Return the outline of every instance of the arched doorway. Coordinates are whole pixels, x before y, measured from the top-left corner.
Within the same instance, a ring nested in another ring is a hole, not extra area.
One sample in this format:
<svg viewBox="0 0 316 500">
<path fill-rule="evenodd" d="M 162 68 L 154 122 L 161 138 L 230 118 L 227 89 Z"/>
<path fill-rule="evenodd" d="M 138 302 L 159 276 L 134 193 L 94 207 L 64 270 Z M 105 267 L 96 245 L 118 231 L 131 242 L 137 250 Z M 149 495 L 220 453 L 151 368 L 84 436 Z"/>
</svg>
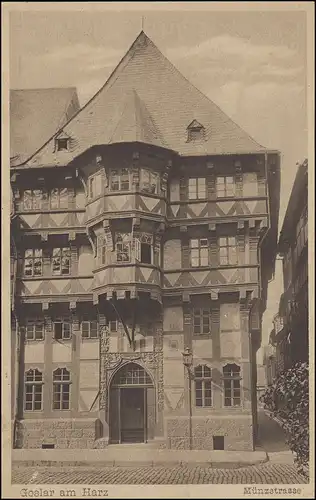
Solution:
<svg viewBox="0 0 316 500">
<path fill-rule="evenodd" d="M 128 363 L 116 372 L 110 384 L 109 419 L 110 443 L 120 443 L 145 442 L 154 438 L 155 416 L 155 389 L 151 378 L 142 366 L 135 363 Z"/>
</svg>

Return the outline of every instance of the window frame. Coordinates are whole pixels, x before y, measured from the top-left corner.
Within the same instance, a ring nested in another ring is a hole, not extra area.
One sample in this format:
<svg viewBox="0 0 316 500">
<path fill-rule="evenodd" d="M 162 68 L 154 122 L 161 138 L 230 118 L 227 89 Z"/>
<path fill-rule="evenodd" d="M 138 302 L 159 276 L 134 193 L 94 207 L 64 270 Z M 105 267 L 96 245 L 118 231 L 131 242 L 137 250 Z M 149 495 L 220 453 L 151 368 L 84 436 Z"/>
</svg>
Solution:
<svg viewBox="0 0 316 500">
<path fill-rule="evenodd" d="M 110 174 L 109 191 L 114 192 L 123 192 L 130 191 L 131 187 L 131 173 L 128 168 L 123 167 L 119 168 L 114 169 L 114 168 L 110 169 Z M 118 186 L 117 188 L 113 188 L 113 182 L 114 184 L 113 178 L 114 178 L 117 177 L 117 181 L 114 183 Z M 127 183 L 127 179 L 123 180 L 125 176 L 126 177 L 128 178 L 128 188 L 124 185 L 122 188 L 122 184 Z M 122 174 L 123 171 L 126 171 L 126 173 Z M 118 172 L 115 175 L 114 172 Z"/>
<path fill-rule="evenodd" d="M 146 168 L 142 167 L 140 168 L 139 185 L 139 191 L 145 193 L 150 194 L 154 194 L 158 195 L 159 193 L 159 182 L 160 178 L 158 173 Z M 150 189 L 146 189 L 144 186 L 145 183 L 143 179 L 144 174 L 148 175 L 148 180 L 147 182 L 148 186 L 155 186 L 155 191 L 151 191 Z M 152 183 L 152 179 L 156 179 L 156 183 Z"/>
<path fill-rule="evenodd" d="M 188 200 L 203 200 L 207 199 L 207 181 L 206 177 L 191 177 L 189 178 L 188 179 Z M 203 181 L 203 185 L 204 185 L 201 190 L 200 181 Z"/>
<path fill-rule="evenodd" d="M 208 238 L 192 238 L 189 240 L 190 258 L 190 267 L 196 268 L 201 267 L 208 267 L 210 264 L 210 247 Z M 197 259 L 198 264 L 196 265 L 192 264 L 194 259 Z M 201 241 L 206 241 L 206 245 L 201 245 Z M 192 242 L 198 242 L 196 246 Z M 208 255 L 202 255 L 206 253 Z M 194 253 L 196 256 L 194 257 Z M 206 261 L 206 263 L 202 262 Z"/>
<path fill-rule="evenodd" d="M 87 339 L 97 340 L 99 337 L 99 325 L 97 320 L 95 319 L 89 319 L 91 320 L 86 319 L 82 319 L 80 325 L 81 334 L 81 338 L 86 340 Z M 84 336 L 84 327 L 88 325 L 88 334 Z M 91 335 L 94 331 L 95 335 Z"/>
<path fill-rule="evenodd" d="M 105 235 L 102 234 L 98 234 L 100 235 L 97 235 L 97 263 L 98 267 L 105 265 L 106 265 L 107 259 L 107 243 Z"/>
<path fill-rule="evenodd" d="M 53 388 L 52 409 L 54 411 L 69 411 L 71 408 L 71 373 L 67 368 L 63 367 L 64 368 L 56 368 L 53 372 Z M 63 407 L 63 398 L 64 394 L 68 394 L 68 400 L 67 398 L 68 407 Z M 56 373 L 60 371 L 60 380 L 56 380 Z M 55 398 L 56 394 L 59 395 L 58 399 Z M 58 386 L 61 390 L 55 390 Z M 64 378 L 65 374 L 66 374 L 68 378 Z M 59 407 L 55 406 L 59 403 Z"/>
<path fill-rule="evenodd" d="M 69 191 L 67 187 L 55 187 L 50 189 L 49 194 L 49 204 L 50 210 L 65 210 L 69 209 Z M 57 201 L 57 206 L 52 206 L 53 194 L 54 190 L 55 191 L 57 192 L 57 196 L 55 198 Z M 63 190 L 65 192 L 65 196 L 61 195 Z M 62 203 L 62 202 L 63 197 L 65 201 L 65 203 Z"/>
<path fill-rule="evenodd" d="M 127 233 L 117 232 L 115 236 L 115 249 L 116 263 L 121 264 L 130 264 L 132 260 L 132 240 L 131 233 Z M 124 256 L 122 255 L 126 255 L 128 256 L 128 260 L 119 259 L 118 257 L 119 255 Z M 121 250 L 117 249 L 121 246 Z M 124 245 L 126 250 L 128 251 L 124 250 Z M 124 242 L 124 238 L 125 236 L 125 240 Z M 118 238 L 120 238 L 119 242 Z"/>
<path fill-rule="evenodd" d="M 238 266 L 239 261 L 237 240 L 236 236 L 219 236 L 217 242 L 218 246 L 219 258 L 219 266 Z M 226 249 L 225 262 L 222 261 L 223 257 L 221 254 L 223 249 Z M 230 240 L 234 240 L 234 244 L 231 244 Z M 235 253 L 235 260 L 231 259 Z M 222 244 L 224 239 L 226 244 Z M 234 249 L 234 253 L 232 250 L 230 249 Z"/>
<path fill-rule="evenodd" d="M 71 340 L 72 336 L 72 325 L 70 321 L 71 320 L 63 319 L 57 319 L 53 321 L 53 340 L 58 341 L 60 341 Z M 61 337 L 56 337 L 56 326 L 57 324 L 61 324 Z M 66 335 L 65 336 L 65 331 L 70 333 Z"/>
<path fill-rule="evenodd" d="M 226 175 L 222 176 L 217 176 L 216 179 L 216 194 L 217 198 L 232 198 L 236 197 L 236 184 L 235 177 L 232 175 Z M 232 185 L 232 189 L 230 191 L 228 185 Z M 227 179 L 232 179 L 232 182 L 228 182 Z M 224 188 L 220 189 L 219 189 L 220 184 Z M 220 182 L 220 179 L 224 180 L 222 181 L 224 182 Z"/>
<path fill-rule="evenodd" d="M 87 182 L 87 196 L 90 201 L 102 196 L 103 192 L 102 179 L 102 173 L 99 169 L 97 172 L 95 172 L 88 177 Z M 98 184 L 98 178 L 100 178 Z"/>
<path fill-rule="evenodd" d="M 23 272 L 24 277 L 38 277 L 43 276 L 43 249 L 41 248 L 30 248 L 24 250 Z M 34 269 L 35 271 L 35 261 L 37 261 L 37 259 L 40 263 L 40 272 L 39 274 L 35 274 Z M 30 264 L 31 274 L 27 274 L 26 269 L 27 262 L 31 263 Z M 28 256 L 27 257 L 27 252 L 31 252 L 32 253 Z M 37 251 L 40 255 L 34 255 Z"/>
<path fill-rule="evenodd" d="M 24 189 L 23 194 L 23 211 L 41 211 L 43 208 L 43 203 L 45 200 L 45 194 L 47 197 L 47 192 L 44 190 L 40 188 L 38 189 L 33 188 L 29 189 Z M 26 193 L 30 193 L 29 199 L 30 203 L 31 206 L 27 207 L 26 200 Z M 34 195 L 37 191 L 39 194 L 39 196 Z M 36 200 L 39 200 L 39 203 L 36 202 Z"/>
<path fill-rule="evenodd" d="M 193 336 L 206 336 L 211 334 L 211 310 L 206 308 L 193 308 L 192 311 L 192 330 Z M 196 323 L 196 318 L 199 318 L 199 330 L 197 331 L 198 326 Z M 205 320 L 206 317 L 208 320 L 208 326 L 204 320 Z M 206 325 L 207 331 L 204 331 L 204 326 Z"/>
<path fill-rule="evenodd" d="M 241 379 L 242 381 L 241 372 L 241 367 L 234 363 L 230 363 L 223 366 L 223 388 L 224 408 L 239 408 L 242 406 L 241 391 Z M 239 401 L 238 404 L 234 404 L 236 399 Z M 226 404 L 228 399 L 230 400 L 230 404 Z M 236 390 L 240 394 L 236 396 Z M 237 388 L 233 385 L 237 383 Z M 225 372 L 225 367 L 227 369 Z M 237 368 L 236 372 L 234 370 Z"/>
<path fill-rule="evenodd" d="M 53 276 L 67 276 L 71 275 L 71 248 L 69 247 L 54 247 L 53 249 L 52 247 L 51 262 L 51 272 Z M 58 272 L 54 271 L 54 259 L 60 259 L 59 267 L 59 271 Z M 68 271 L 66 272 L 62 272 L 63 268 L 63 261 L 64 259 L 69 261 L 68 264 Z M 54 251 L 56 254 L 56 251 L 59 251 L 59 255 L 54 255 Z"/>
<path fill-rule="evenodd" d="M 36 368 L 30 368 L 29 370 L 25 371 L 24 376 L 24 402 L 23 407 L 25 412 L 34 411 L 39 411 L 37 412 L 43 411 L 43 372 Z M 33 380 L 27 380 L 27 376 L 32 373 L 33 377 Z M 40 402 L 40 407 L 35 409 L 35 404 Z M 27 402 L 27 395 L 31 395 L 31 400 Z M 40 400 L 36 402 L 36 395 L 40 395 Z M 31 404 L 31 408 L 27 408 L 27 404 Z M 39 379 L 35 379 L 39 375 L 42 377 Z M 30 391 L 26 390 L 30 388 Z M 38 387 L 40 389 L 38 392 Z"/>
<path fill-rule="evenodd" d="M 140 263 L 147 265 L 153 265 L 154 263 L 154 239 L 152 234 L 144 233 L 137 237 L 135 238 L 134 243 L 135 259 Z M 150 262 L 145 262 L 143 255 L 144 249 L 144 245 L 145 245 L 150 248 L 147 249 L 149 253 L 150 257 Z"/>
<path fill-rule="evenodd" d="M 208 365 L 204 364 L 203 365 L 199 365 L 194 368 L 194 377 L 195 387 L 194 396 L 195 408 L 209 408 L 213 406 L 212 369 Z M 199 369 L 201 371 L 201 375 L 197 374 Z M 208 370 L 209 374 L 210 375 L 206 375 L 206 369 Z M 201 402 L 201 404 L 197 404 L 197 400 Z"/>
<path fill-rule="evenodd" d="M 62 137 L 64 138 L 56 138 L 56 148 L 58 152 L 63 151 L 68 151 L 69 149 L 69 138 Z M 61 144 L 65 144 L 65 146 L 61 147 L 60 148 Z"/>
<path fill-rule="evenodd" d="M 31 320 L 31 319 L 26 321 L 25 328 L 25 340 L 28 341 L 40 341 L 44 340 L 45 336 L 45 325 L 43 320 L 35 320 L 37 319 Z M 37 327 L 41 327 L 41 336 L 37 338 L 37 334 L 36 331 Z M 29 332 L 33 333 L 30 337 Z"/>
</svg>

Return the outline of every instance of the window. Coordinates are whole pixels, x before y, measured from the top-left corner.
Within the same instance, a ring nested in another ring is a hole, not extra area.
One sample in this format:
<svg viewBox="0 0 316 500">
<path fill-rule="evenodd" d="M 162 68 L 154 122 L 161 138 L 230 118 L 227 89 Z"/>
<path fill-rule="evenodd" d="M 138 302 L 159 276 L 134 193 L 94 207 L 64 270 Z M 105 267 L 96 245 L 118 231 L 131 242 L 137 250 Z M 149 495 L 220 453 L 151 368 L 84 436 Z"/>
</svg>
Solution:
<svg viewBox="0 0 316 500">
<path fill-rule="evenodd" d="M 120 169 L 112 169 L 111 172 L 111 178 L 110 187 L 111 191 L 126 191 L 130 189 L 130 175 L 128 169 L 124 168 Z"/>
<path fill-rule="evenodd" d="M 206 197 L 206 179 L 204 178 L 190 178 L 188 182 L 188 195 L 189 199 L 205 199 Z"/>
<path fill-rule="evenodd" d="M 71 325 L 69 322 L 65 321 L 57 321 L 55 322 L 54 323 L 54 338 L 57 340 L 66 340 L 71 338 Z"/>
<path fill-rule="evenodd" d="M 98 338 L 98 323 L 96 320 L 86 321 L 86 320 L 81 322 L 81 328 L 82 338 L 88 338 L 93 339 Z"/>
<path fill-rule="evenodd" d="M 107 249 L 106 240 L 105 236 L 101 235 L 97 236 L 97 262 L 99 266 L 101 265 L 105 265 L 106 261 L 106 251 Z"/>
<path fill-rule="evenodd" d="M 196 120 L 194 119 L 187 128 L 188 132 L 188 142 L 196 140 L 200 140 L 205 138 L 205 129 L 203 125 Z"/>
<path fill-rule="evenodd" d="M 208 366 L 204 365 L 199 365 L 194 369 L 195 387 L 195 405 L 198 407 L 208 407 L 212 406 L 212 385 L 211 370 Z"/>
<path fill-rule="evenodd" d="M 241 380 L 240 373 L 240 367 L 235 364 L 229 364 L 224 366 L 223 370 L 224 388 L 224 407 L 240 406 L 241 402 L 240 381 Z"/>
<path fill-rule="evenodd" d="M 117 332 L 118 330 L 118 321 L 116 320 L 113 320 L 109 321 L 109 328 L 110 332 Z"/>
<path fill-rule="evenodd" d="M 23 204 L 24 210 L 40 210 L 42 207 L 42 203 L 47 194 L 40 189 L 32 189 L 30 190 L 25 190 L 24 193 L 23 200 Z"/>
<path fill-rule="evenodd" d="M 307 218 L 302 214 L 297 224 L 296 229 L 296 250 L 295 248 L 296 257 L 299 257 L 304 247 L 307 240 Z"/>
<path fill-rule="evenodd" d="M 158 174 L 145 169 L 141 169 L 140 172 L 140 190 L 147 193 L 153 194 L 157 194 L 158 192 L 158 182 L 159 178 Z"/>
<path fill-rule="evenodd" d="M 246 197 L 253 197 L 258 196 L 258 188 L 257 173 L 253 172 L 255 173 L 244 173 L 243 176 L 243 196 Z"/>
<path fill-rule="evenodd" d="M 56 140 L 57 144 L 57 151 L 67 151 L 68 149 L 68 143 L 69 139 L 67 138 L 60 138 Z"/>
<path fill-rule="evenodd" d="M 234 177 L 232 176 L 219 176 L 221 177 L 217 177 L 216 187 L 217 191 L 217 197 L 231 197 L 235 196 L 235 188 Z"/>
<path fill-rule="evenodd" d="M 238 261 L 237 256 L 237 246 L 236 237 L 221 237 L 220 236 L 219 241 L 220 264 L 221 265 L 237 265 Z"/>
<path fill-rule="evenodd" d="M 40 249 L 27 249 L 26 251 L 25 249 L 24 266 L 24 275 L 27 276 L 42 276 L 43 267 L 42 256 L 42 250 Z"/>
<path fill-rule="evenodd" d="M 151 264 L 153 263 L 153 239 L 151 235 L 146 234 L 142 234 L 140 238 L 139 239 L 135 238 L 135 259 L 142 263 Z"/>
<path fill-rule="evenodd" d="M 131 258 L 131 247 L 130 234 L 128 233 L 117 233 L 116 242 L 116 254 L 117 262 L 123 263 L 126 262 L 130 262 Z"/>
<path fill-rule="evenodd" d="M 53 410 L 70 410 L 70 372 L 65 368 L 57 368 L 53 373 Z"/>
<path fill-rule="evenodd" d="M 43 340 L 44 338 L 44 325 L 43 321 L 39 320 L 38 321 L 34 320 L 29 320 L 26 325 L 25 334 L 26 340 Z"/>
<path fill-rule="evenodd" d="M 25 374 L 25 396 L 24 407 L 26 411 L 42 411 L 43 381 L 42 373 L 37 369 L 29 369 Z"/>
<path fill-rule="evenodd" d="M 68 207 L 68 189 L 66 188 L 55 188 L 50 191 L 50 208 L 53 209 L 67 209 Z"/>
<path fill-rule="evenodd" d="M 209 265 L 209 250 L 208 239 L 205 238 L 201 239 L 190 239 L 190 247 L 191 265 L 192 267 L 207 266 Z"/>
<path fill-rule="evenodd" d="M 206 334 L 210 333 L 210 310 L 208 309 L 199 309 L 199 308 L 193 310 L 193 333 L 196 334 Z"/>
<path fill-rule="evenodd" d="M 97 173 L 89 177 L 88 182 L 88 195 L 89 199 L 92 199 L 97 197 L 101 195 L 102 193 L 102 177 L 100 172 Z"/>
<path fill-rule="evenodd" d="M 70 274 L 70 248 L 65 247 L 67 248 L 54 248 L 53 250 L 52 261 L 52 274 L 55 275 L 66 275 Z"/>
<path fill-rule="evenodd" d="M 138 365 L 133 363 L 129 363 L 120 369 L 115 376 L 113 381 L 113 385 L 152 385 L 152 382 L 149 376 L 146 372 L 142 367 Z"/>
</svg>

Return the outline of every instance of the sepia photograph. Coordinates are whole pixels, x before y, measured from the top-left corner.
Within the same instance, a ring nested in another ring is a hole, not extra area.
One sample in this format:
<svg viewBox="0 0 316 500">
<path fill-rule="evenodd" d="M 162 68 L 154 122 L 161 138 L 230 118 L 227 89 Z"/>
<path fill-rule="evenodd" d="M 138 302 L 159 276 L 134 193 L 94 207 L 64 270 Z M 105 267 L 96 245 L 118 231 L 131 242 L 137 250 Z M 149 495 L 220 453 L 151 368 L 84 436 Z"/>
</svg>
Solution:
<svg viewBox="0 0 316 500">
<path fill-rule="evenodd" d="M 313 440 L 313 339 L 314 191 L 313 121 L 309 114 L 313 106 L 313 4 L 306 2 L 145 2 L 141 3 L 107 2 L 3 2 L 3 78 L 7 93 L 3 95 L 4 152 L 2 158 L 2 270 L 2 323 L 3 445 L 5 498 L 116 497 L 233 498 L 253 497 L 312 498 L 314 493 Z"/>
</svg>

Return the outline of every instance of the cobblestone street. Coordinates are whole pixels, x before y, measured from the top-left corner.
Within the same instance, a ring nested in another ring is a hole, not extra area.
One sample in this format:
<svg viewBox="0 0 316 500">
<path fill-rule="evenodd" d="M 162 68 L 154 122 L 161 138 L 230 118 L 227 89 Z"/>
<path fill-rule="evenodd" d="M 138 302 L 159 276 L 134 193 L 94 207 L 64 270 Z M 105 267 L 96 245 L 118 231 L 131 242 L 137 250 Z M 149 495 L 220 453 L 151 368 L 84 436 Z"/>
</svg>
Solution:
<svg viewBox="0 0 316 500">
<path fill-rule="evenodd" d="M 286 464 L 267 464 L 236 469 L 224 469 L 193 467 L 163 467 L 159 466 L 151 467 L 104 467 L 99 469 L 79 467 L 75 468 L 42 467 L 32 468 L 12 468 L 12 484 L 19 484 L 87 484 L 303 484 L 308 482 L 302 476 L 298 474 L 294 466 Z"/>
</svg>

